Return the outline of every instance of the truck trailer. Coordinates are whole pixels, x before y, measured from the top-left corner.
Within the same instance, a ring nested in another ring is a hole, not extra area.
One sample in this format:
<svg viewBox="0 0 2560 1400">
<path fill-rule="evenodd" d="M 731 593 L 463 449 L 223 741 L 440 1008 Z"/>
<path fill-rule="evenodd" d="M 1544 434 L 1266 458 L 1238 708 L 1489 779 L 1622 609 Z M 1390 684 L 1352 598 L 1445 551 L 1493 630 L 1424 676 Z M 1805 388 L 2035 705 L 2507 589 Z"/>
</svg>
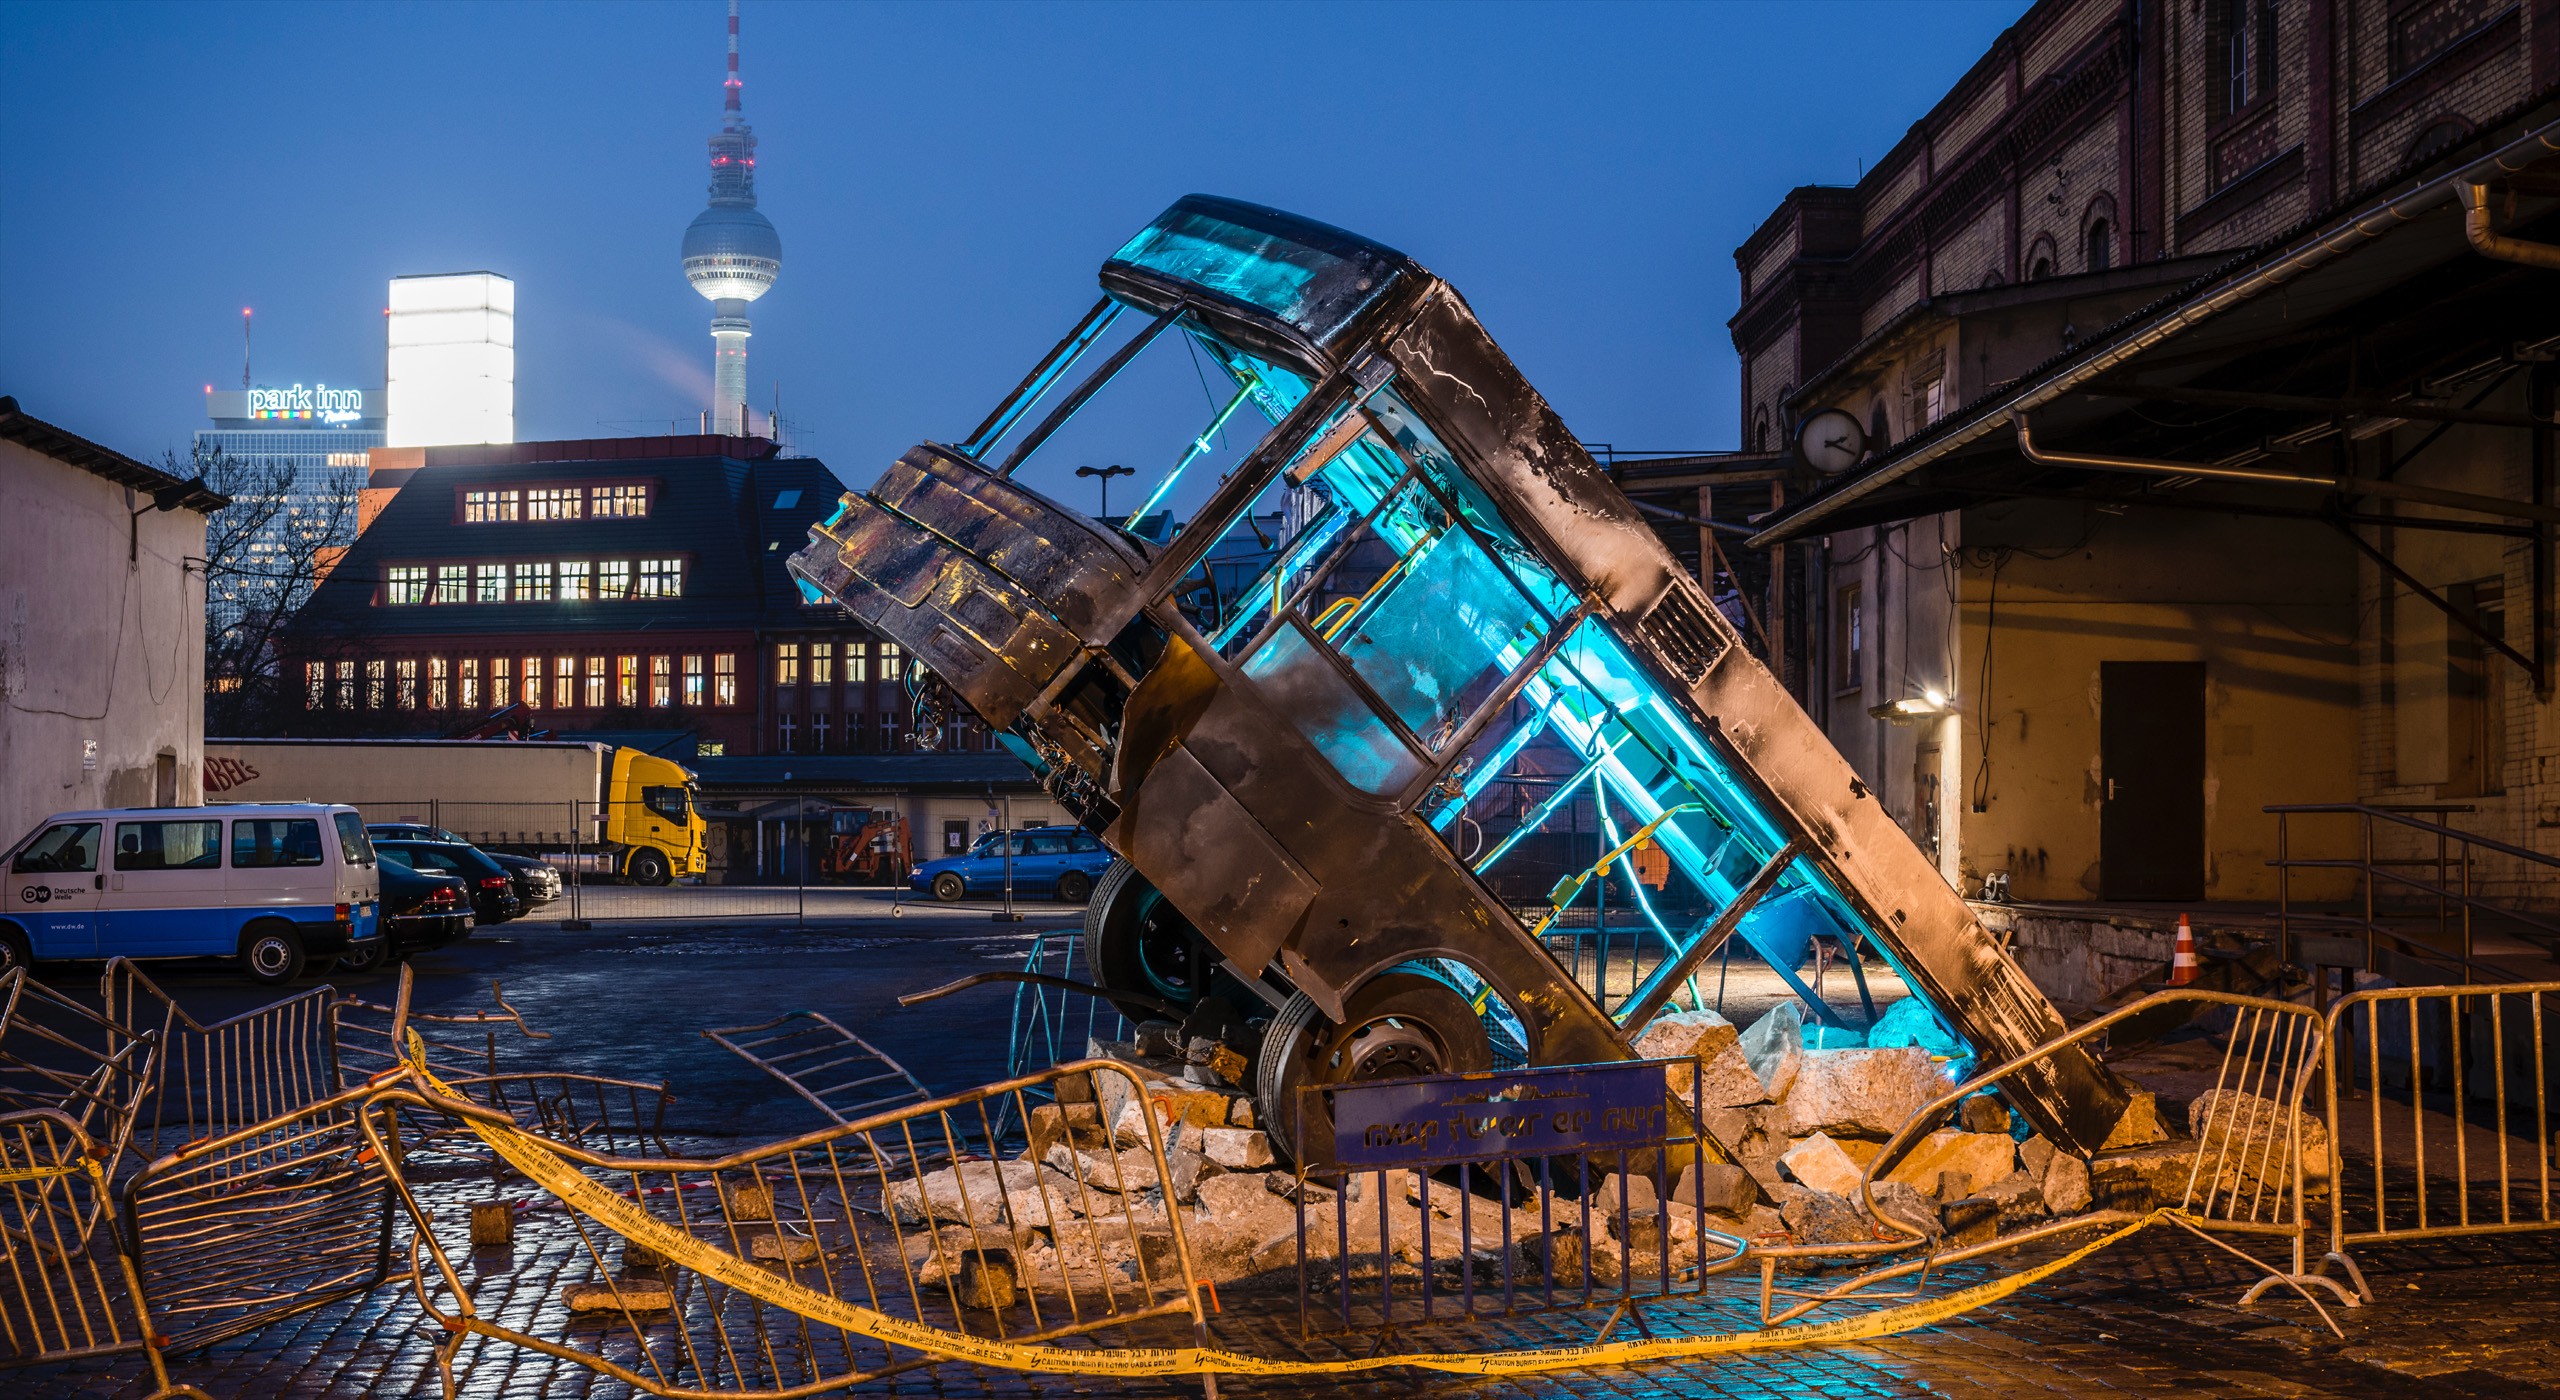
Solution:
<svg viewBox="0 0 2560 1400">
<path fill-rule="evenodd" d="M 654 886 L 705 873 L 707 824 L 698 808 L 696 775 L 670 760 L 599 742 L 529 740 L 323 739 L 208 739 L 204 747 L 205 788 L 208 802 L 325 801 L 355 805 L 369 823 L 416 822 L 439 826 L 485 848 L 540 857 Z"/>
</svg>

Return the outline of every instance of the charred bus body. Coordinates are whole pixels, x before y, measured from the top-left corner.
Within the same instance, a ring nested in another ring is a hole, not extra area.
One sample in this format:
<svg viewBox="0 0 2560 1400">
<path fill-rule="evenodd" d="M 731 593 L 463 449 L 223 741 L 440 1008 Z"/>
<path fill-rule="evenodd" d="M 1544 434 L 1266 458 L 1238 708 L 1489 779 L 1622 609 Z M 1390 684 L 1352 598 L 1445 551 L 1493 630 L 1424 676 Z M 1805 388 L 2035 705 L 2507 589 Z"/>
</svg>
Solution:
<svg viewBox="0 0 2560 1400">
<path fill-rule="evenodd" d="M 1124 857 L 1092 901 L 1087 957 L 1102 986 L 1184 1004 L 1213 991 L 1262 1013 L 1256 1072 L 1266 1113 L 1289 1125 L 1301 1086 L 1388 1075 L 1628 1058 L 1631 1037 L 1732 938 L 1789 978 L 1814 936 L 1874 945 L 1974 1054 L 2001 1061 L 2062 1032 L 2062 1020 L 1769 673 L 1447 284 L 1397 251 L 1258 205 L 1192 195 L 1176 204 L 1104 264 L 1103 299 L 963 443 L 919 445 L 822 524 L 790 567 L 812 598 L 834 598 L 897 640 L 1037 767 L 1053 794 Z M 1154 342 L 1183 343 L 1225 374 L 1226 395 L 1137 511 L 1115 525 L 1066 508 L 1015 479 L 1031 456 Z M 1553 904 L 1616 864 L 1652 956 L 1585 977 L 1559 959 L 1545 918 L 1526 923 L 1492 885 L 1502 863 L 1566 827 L 1582 841 Z M 2126 1107 L 2124 1087 L 2091 1056 L 2044 1058 L 2006 1086 L 2040 1131 L 2069 1148 L 2094 1151 Z M 1181 527 L 1152 511 L 1247 407 L 1270 429 L 1228 463 Z M 1203 560 L 1246 519 L 1274 521 L 1267 566 L 1249 588 L 1201 591 Z M 1089 357 L 1101 361 L 1026 428 L 1033 412 Z"/>
</svg>

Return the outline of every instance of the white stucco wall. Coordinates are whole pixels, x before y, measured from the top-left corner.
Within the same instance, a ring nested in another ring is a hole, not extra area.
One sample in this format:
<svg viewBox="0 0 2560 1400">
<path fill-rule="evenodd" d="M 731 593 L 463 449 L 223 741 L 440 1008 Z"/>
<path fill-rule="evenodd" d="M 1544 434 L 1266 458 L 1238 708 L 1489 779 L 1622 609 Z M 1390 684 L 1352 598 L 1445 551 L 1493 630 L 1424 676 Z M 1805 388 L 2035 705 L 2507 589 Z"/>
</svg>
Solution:
<svg viewBox="0 0 2560 1400">
<path fill-rule="evenodd" d="M 195 510 L 147 511 L 140 517 L 138 558 L 128 561 L 130 509 L 127 488 L 9 441 L 0 441 L 0 843 L 14 843 L 52 811 L 150 803 L 157 801 L 161 759 L 171 759 L 176 802 L 200 804 L 205 606 L 202 566 L 207 520 Z"/>
</svg>

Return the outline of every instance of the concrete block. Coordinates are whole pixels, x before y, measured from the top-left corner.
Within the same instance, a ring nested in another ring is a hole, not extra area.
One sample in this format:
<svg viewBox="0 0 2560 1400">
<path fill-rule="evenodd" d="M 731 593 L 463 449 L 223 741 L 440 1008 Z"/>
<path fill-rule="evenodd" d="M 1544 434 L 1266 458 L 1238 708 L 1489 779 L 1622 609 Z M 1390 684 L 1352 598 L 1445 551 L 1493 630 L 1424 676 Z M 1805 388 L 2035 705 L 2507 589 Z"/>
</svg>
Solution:
<svg viewBox="0 0 2560 1400">
<path fill-rule="evenodd" d="M 1856 1191 L 1863 1174 L 1860 1166 L 1828 1135 L 1817 1132 L 1798 1144 L 1779 1159 L 1796 1181 L 1817 1192 L 1848 1196 Z"/>
<path fill-rule="evenodd" d="M 1845 1049 L 1801 1052 L 1797 1074 L 1782 1101 L 1787 1110 L 1787 1130 L 1792 1137 L 1822 1132 L 1840 1135 L 1890 1136 L 1949 1086 L 1934 1062 L 1916 1046 L 1890 1049 Z"/>
<path fill-rule="evenodd" d="M 1201 1151 L 1212 1161 L 1232 1171 L 1254 1171 L 1269 1168 L 1275 1159 L 1267 1135 L 1257 1130 L 1228 1127 L 1203 1128 L 1198 1135 Z"/>
<path fill-rule="evenodd" d="M 1975 1185 L 1996 1181 L 2008 1175 L 2015 1168 L 2016 1148 L 2005 1135 L 1968 1133 L 1942 1128 L 1915 1144 L 1887 1174 L 1887 1178 L 1925 1190 L 1938 1189 L 1940 1173 L 1959 1172 Z"/>
<path fill-rule="evenodd" d="M 1780 1003 L 1743 1033 L 1738 1044 L 1769 1100 L 1784 1101 L 1795 1082 L 1805 1054 L 1801 1013 L 1793 1001 Z"/>
</svg>

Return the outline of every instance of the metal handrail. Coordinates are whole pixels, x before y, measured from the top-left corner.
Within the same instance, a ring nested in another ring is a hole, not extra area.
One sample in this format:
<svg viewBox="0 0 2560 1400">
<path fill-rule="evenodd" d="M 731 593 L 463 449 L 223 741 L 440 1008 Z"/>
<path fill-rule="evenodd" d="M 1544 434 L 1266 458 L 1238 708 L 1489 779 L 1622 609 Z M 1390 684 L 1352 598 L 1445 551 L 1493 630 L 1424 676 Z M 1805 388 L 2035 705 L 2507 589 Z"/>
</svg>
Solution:
<svg viewBox="0 0 2560 1400">
<path fill-rule="evenodd" d="M 2560 922 L 2482 898 L 2474 889 L 2475 854 L 2487 851 L 2560 873 L 2560 858 L 2461 830 L 2438 818 L 2477 810 L 2470 804 L 2303 803 L 2270 805 L 2262 809 L 2277 818 L 2276 855 L 2267 863 L 2280 871 L 2278 933 L 2285 961 L 2298 963 L 2300 950 L 2293 928 L 2292 874 L 2297 868 L 2356 871 L 2363 912 L 2342 916 L 2365 931 L 2365 971 L 2380 971 L 2379 942 L 2387 938 L 2400 953 L 2457 967 L 2464 981 L 2514 981 L 2516 974 L 2475 961 L 2473 914 L 2481 911 L 2521 924 L 2553 940 L 2549 950 L 2560 956 Z M 2311 815 L 2352 816 L 2360 823 L 2359 853 L 2350 857 L 2295 858 L 2290 851 L 2290 818 Z M 2435 903 L 2438 940 L 2459 933 L 2459 950 L 2437 946 L 2383 926 L 2378 907 L 2379 887 L 2384 882 Z M 2434 858 L 2375 855 L 2376 823 L 2436 838 Z M 2409 873 L 2433 865 L 2434 880 Z"/>
</svg>

